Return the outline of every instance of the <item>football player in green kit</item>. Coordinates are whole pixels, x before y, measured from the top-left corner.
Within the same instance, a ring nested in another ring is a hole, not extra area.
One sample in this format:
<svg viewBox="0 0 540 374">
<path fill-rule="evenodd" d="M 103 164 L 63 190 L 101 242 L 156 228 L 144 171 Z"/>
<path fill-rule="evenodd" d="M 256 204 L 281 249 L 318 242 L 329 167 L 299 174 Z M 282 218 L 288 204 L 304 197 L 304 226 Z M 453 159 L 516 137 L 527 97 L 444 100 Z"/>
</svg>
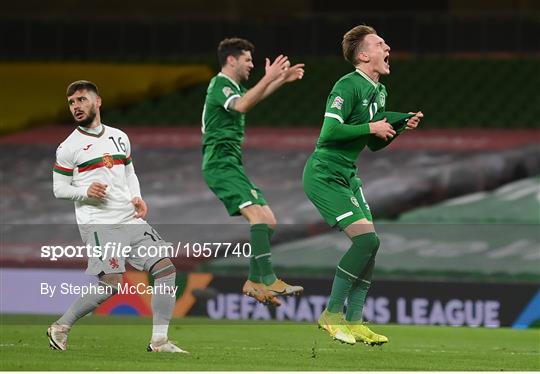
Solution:
<svg viewBox="0 0 540 374">
<path fill-rule="evenodd" d="M 270 240 L 277 221 L 261 191 L 246 175 L 242 160 L 242 146 L 244 135 L 245 113 L 284 84 L 296 81 L 302 78 L 304 73 L 304 63 L 291 66 L 286 56 L 280 55 L 272 63 L 266 58 L 265 74 L 254 87 L 248 90 L 241 84 L 249 78 L 250 72 L 254 67 L 252 57 L 254 46 L 248 40 L 237 38 L 229 38 L 220 42 L 217 52 L 221 70 L 211 81 L 208 87 L 202 118 L 203 146 L 203 157 L 202 168 L 204 180 L 217 197 L 222 201 L 230 216 L 241 215 L 251 224 L 251 254 L 248 278 L 243 287 L 243 293 L 261 302 L 279 305 L 279 301 L 275 296 L 286 296 L 303 292 L 303 287 L 290 285 L 276 277 L 271 263 Z"/>
<path fill-rule="evenodd" d="M 375 231 L 369 207 L 364 198 L 355 163 L 360 152 L 367 146 L 372 150 L 378 150 L 387 145 L 404 130 L 416 128 L 423 116 L 422 112 L 412 113 L 385 112 L 387 91 L 379 81 L 380 76 L 390 74 L 389 56 L 390 48 L 372 27 L 361 25 L 353 28 L 344 35 L 342 45 L 344 58 L 357 68 L 337 81 L 327 100 L 322 129 L 314 152 L 308 160 L 304 169 L 303 182 L 305 192 L 329 225 L 339 227 L 351 240 L 351 246 L 341 259 L 338 264 L 327 306 L 318 320 L 319 327 L 324 329 L 336 340 L 351 344 L 361 342 L 372 345 L 380 345 L 388 342 L 388 338 L 372 331 L 361 321 L 365 298 L 370 286 L 379 240 Z M 347 309 L 345 317 L 342 312 L 347 299 Z"/>
</svg>

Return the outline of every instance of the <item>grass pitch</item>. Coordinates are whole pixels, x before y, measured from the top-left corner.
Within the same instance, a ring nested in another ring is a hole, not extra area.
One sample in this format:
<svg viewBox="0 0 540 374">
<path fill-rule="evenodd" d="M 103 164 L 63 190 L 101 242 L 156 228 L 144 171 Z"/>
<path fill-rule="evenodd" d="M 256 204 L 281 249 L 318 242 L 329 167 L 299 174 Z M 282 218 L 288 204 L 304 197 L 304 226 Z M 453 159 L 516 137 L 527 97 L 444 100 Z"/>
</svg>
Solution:
<svg viewBox="0 0 540 374">
<path fill-rule="evenodd" d="M 467 370 L 540 370 L 540 329 L 525 330 L 469 328 L 403 326 L 386 325 L 372 327 L 375 331 L 387 335 L 391 341 L 382 347 L 369 347 L 362 344 L 352 346 L 336 343 L 313 324 L 301 323 L 238 323 L 190 318 L 173 321 L 169 331 L 170 339 L 178 342 L 179 346 L 191 352 L 191 355 L 149 353 L 145 351 L 151 332 L 151 320 L 147 318 L 129 317 L 86 317 L 74 327 L 69 337 L 68 352 L 52 351 L 44 332 L 54 318 L 50 316 L 5 316 L 1 317 L 0 336 L 0 370 L 7 370 L 176 370 L 210 371 L 225 370 L 237 371 L 250 370 L 317 370 L 328 371 L 351 370 L 371 371 L 446 370 L 456 371 Z"/>
</svg>

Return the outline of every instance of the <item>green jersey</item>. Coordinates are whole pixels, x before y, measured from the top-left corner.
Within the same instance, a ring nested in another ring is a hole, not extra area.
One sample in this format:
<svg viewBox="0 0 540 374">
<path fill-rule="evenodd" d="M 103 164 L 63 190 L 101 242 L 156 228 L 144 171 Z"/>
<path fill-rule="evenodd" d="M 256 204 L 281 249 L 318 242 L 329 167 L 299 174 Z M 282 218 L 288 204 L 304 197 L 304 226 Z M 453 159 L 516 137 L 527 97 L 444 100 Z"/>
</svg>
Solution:
<svg viewBox="0 0 540 374">
<path fill-rule="evenodd" d="M 405 129 L 406 122 L 412 114 L 385 111 L 387 92 L 382 84 L 374 82 L 359 69 L 342 77 L 334 86 L 327 101 L 322 130 L 315 151 L 307 161 L 303 175 L 303 185 L 305 193 L 319 211 L 327 223 L 333 226 L 338 225 L 342 230 L 361 219 L 373 220 L 370 210 L 362 191 L 362 181 L 358 178 L 355 163 L 359 153 L 367 146 L 374 151 L 383 148 Z M 369 123 L 384 119 L 397 131 L 393 139 L 387 140 L 381 139 L 370 133 Z"/>
<path fill-rule="evenodd" d="M 207 91 L 202 117 L 203 169 L 214 164 L 221 162 L 230 162 L 241 163 L 241 148 L 244 137 L 245 114 L 237 112 L 228 108 L 231 101 L 244 95 L 247 89 L 222 73 L 218 73 L 210 82 Z"/>
<path fill-rule="evenodd" d="M 342 161 L 348 164 L 354 164 L 359 154 L 368 143 L 371 137 L 369 123 L 375 115 L 385 110 L 387 91 L 383 84 L 375 82 L 358 69 L 342 77 L 334 86 L 327 100 L 323 126 L 316 148 L 316 154 L 323 157 L 329 157 L 337 161 Z"/>
</svg>

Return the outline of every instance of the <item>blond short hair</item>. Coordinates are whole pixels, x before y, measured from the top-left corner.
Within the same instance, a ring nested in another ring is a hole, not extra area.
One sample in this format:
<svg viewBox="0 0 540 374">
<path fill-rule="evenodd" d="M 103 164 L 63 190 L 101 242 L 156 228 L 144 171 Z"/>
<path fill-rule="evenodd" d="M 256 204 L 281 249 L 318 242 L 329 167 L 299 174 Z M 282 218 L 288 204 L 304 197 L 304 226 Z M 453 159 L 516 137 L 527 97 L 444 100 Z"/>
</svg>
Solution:
<svg viewBox="0 0 540 374">
<path fill-rule="evenodd" d="M 377 34 L 374 28 L 370 26 L 364 25 L 359 25 L 346 32 L 343 37 L 342 45 L 342 49 L 344 58 L 352 64 L 356 66 L 358 62 L 357 57 L 358 51 L 362 48 L 362 44 L 366 35 L 373 34 Z"/>
</svg>

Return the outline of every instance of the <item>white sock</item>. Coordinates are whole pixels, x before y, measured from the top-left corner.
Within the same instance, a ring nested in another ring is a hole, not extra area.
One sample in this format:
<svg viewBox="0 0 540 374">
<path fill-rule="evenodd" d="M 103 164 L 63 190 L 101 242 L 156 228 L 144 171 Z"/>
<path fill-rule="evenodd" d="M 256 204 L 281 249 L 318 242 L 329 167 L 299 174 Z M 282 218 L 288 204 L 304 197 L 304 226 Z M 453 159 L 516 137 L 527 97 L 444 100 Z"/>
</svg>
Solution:
<svg viewBox="0 0 540 374">
<path fill-rule="evenodd" d="M 153 325 L 152 334 L 152 341 L 162 340 L 163 339 L 167 339 L 168 335 L 168 325 Z"/>
<path fill-rule="evenodd" d="M 99 280 L 99 286 L 104 287 L 95 293 L 89 293 L 82 296 L 75 300 L 73 303 L 64 314 L 56 323 L 60 325 L 66 325 L 71 327 L 75 322 L 98 307 L 103 302 L 112 296 L 117 292 L 117 288 Z"/>
<path fill-rule="evenodd" d="M 169 324 L 176 301 L 175 294 L 161 293 L 158 292 L 152 295 L 152 301 L 151 301 L 153 313 L 153 320 L 152 341 L 160 340 L 167 337 Z M 160 285 L 166 285 L 172 288 L 175 284 L 175 278 L 176 272 L 157 278 L 154 282 L 154 287 Z M 166 269 L 163 269 L 155 273 L 161 272 Z M 174 267 L 170 266 L 173 270 Z M 171 272 L 171 269 L 167 270 Z"/>
</svg>

